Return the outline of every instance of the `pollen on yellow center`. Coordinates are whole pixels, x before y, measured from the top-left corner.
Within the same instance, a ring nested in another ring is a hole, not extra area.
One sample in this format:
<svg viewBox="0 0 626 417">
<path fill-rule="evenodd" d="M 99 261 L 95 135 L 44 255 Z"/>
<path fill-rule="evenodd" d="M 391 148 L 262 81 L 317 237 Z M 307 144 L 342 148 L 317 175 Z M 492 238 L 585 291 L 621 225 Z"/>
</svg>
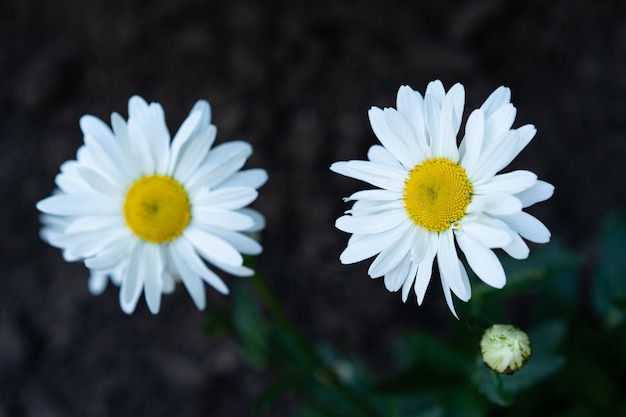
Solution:
<svg viewBox="0 0 626 417">
<path fill-rule="evenodd" d="M 403 198 L 405 208 L 409 216 L 414 223 L 432 232 L 442 232 L 448 229 L 465 215 L 467 207 L 471 201 L 473 188 L 464 169 L 459 164 L 444 158 L 432 158 L 414 166 L 405 182 Z"/>
<path fill-rule="evenodd" d="M 170 242 L 180 235 L 188 225 L 191 218 L 191 206 L 188 195 L 183 186 L 171 177 L 159 175 L 151 175 L 139 179 L 131 185 L 127 191 L 123 207 L 123 213 L 126 224 L 136 236 L 144 240 L 154 243 Z"/>
</svg>

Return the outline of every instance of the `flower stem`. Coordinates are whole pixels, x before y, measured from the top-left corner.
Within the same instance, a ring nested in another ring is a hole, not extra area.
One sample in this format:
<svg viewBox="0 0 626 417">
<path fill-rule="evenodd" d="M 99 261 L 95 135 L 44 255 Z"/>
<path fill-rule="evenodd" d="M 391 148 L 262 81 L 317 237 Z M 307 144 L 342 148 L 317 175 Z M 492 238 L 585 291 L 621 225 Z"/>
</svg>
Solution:
<svg viewBox="0 0 626 417">
<path fill-rule="evenodd" d="M 265 282 L 257 273 L 251 279 L 255 288 L 261 299 L 276 321 L 285 331 L 300 351 L 300 352 L 317 370 L 318 382 L 327 381 L 342 394 L 346 400 L 359 410 L 360 415 L 366 417 L 376 417 L 378 414 L 372 406 L 352 391 L 345 383 L 341 381 L 336 372 L 327 366 L 312 346 L 300 333 L 278 302 L 274 295 Z"/>
</svg>

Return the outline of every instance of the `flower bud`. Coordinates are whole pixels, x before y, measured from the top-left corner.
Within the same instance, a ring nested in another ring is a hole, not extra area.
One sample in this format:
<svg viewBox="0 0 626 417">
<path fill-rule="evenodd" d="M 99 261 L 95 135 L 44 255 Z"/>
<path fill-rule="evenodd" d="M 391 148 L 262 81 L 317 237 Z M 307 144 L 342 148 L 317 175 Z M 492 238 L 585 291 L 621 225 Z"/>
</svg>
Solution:
<svg viewBox="0 0 626 417">
<path fill-rule="evenodd" d="M 505 324 L 495 324 L 486 330 L 483 335 L 480 344 L 482 357 L 485 364 L 490 368 L 496 372 L 509 375 L 521 369 L 531 355 L 531 346 L 530 341 L 526 333 L 511 325 Z"/>
</svg>

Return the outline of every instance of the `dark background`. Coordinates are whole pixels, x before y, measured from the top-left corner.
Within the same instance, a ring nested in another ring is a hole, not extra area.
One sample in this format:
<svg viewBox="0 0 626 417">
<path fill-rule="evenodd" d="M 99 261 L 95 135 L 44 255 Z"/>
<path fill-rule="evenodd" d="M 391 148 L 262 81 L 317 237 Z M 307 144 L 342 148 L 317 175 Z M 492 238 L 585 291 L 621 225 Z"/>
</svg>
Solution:
<svg viewBox="0 0 626 417">
<path fill-rule="evenodd" d="M 248 366 L 229 337 L 205 337 L 206 313 L 197 311 L 182 287 L 164 298 L 160 315 L 150 315 L 142 298 L 134 316 L 124 316 L 118 305 L 118 288 L 110 287 L 98 298 L 87 293 L 87 270 L 80 264 L 65 264 L 59 251 L 39 241 L 36 202 L 50 194 L 60 163 L 73 157 L 82 140 L 77 120 L 87 112 L 108 121 L 112 111 L 127 115 L 127 99 L 135 93 L 164 105 L 170 130 L 175 131 L 195 101 L 203 97 L 211 102 L 219 143 L 235 139 L 247 139 L 256 149 L 247 166 L 267 168 L 270 178 L 254 206 L 267 215 L 267 227 L 262 236 L 265 251 L 258 259 L 258 268 L 306 336 L 348 350 L 384 370 L 388 343 L 407 329 L 445 329 L 451 320 L 436 279 L 419 309 L 413 294 L 405 306 L 398 294 L 388 294 L 381 281 L 371 281 L 366 273 L 369 262 L 343 267 L 337 259 L 348 238 L 332 226 L 347 205 L 340 200 L 364 185 L 331 173 L 327 168 L 335 160 L 364 159 L 368 147 L 376 141 L 366 117 L 369 106 L 395 106 L 396 89 L 404 83 L 423 92 L 430 80 L 441 78 L 447 88 L 462 81 L 467 93 L 466 115 L 500 85 L 510 86 L 519 113 L 514 127 L 533 122 L 539 134 L 511 167 L 529 169 L 556 186 L 555 197 L 531 210 L 551 228 L 553 238 L 593 260 L 597 230 L 607 210 L 624 206 L 624 156 L 626 149 L 626 19 L 624 3 L 575 0 L 383 1 L 131 1 L 11 0 L 0 3 L 0 416 L 116 416 L 251 416 L 256 397 L 272 378 Z M 280 401 L 268 415 L 288 416 L 293 409 L 293 398 Z M 211 303 L 226 304 L 228 300 L 209 290 Z"/>
</svg>

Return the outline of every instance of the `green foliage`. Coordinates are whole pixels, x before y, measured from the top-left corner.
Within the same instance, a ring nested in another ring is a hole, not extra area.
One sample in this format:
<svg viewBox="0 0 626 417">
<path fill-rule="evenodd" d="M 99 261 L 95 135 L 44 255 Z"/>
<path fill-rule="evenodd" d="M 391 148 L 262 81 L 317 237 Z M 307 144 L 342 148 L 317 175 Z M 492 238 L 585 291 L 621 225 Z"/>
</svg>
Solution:
<svg viewBox="0 0 626 417">
<path fill-rule="evenodd" d="M 567 332 L 567 324 L 561 320 L 551 320 L 543 323 L 528 332 L 529 337 L 533 344 L 532 355 L 527 364 L 519 371 L 511 375 L 500 375 L 485 366 L 480 358 L 477 358 L 474 382 L 478 388 L 492 403 L 503 406 L 511 406 L 514 402 L 514 396 L 523 390 L 528 389 L 556 374 L 564 365 L 565 359 L 556 353 Z"/>
<path fill-rule="evenodd" d="M 558 242 L 534 248 L 530 257 L 523 261 L 502 259 L 509 280 L 503 290 L 497 290 L 474 280 L 472 301 L 458 306 L 459 316 L 466 321 L 451 321 L 445 339 L 426 332 L 408 331 L 390 345 L 390 355 L 395 365 L 390 375 L 382 378 L 356 357 L 339 352 L 332 347 L 315 345 L 302 336 L 259 277 L 235 288 L 230 311 L 212 310 L 210 330 L 226 329 L 239 342 L 243 356 L 256 367 L 270 372 L 274 379 L 261 396 L 257 408 L 260 413 L 267 412 L 276 401 L 287 392 L 296 393 L 302 406 L 294 415 L 298 417 L 454 417 L 523 416 L 541 413 L 563 416 L 611 415 L 626 416 L 626 402 L 622 395 L 626 390 L 626 278 L 626 221 L 619 214 L 612 214 L 606 220 L 599 236 L 597 262 L 585 263 L 583 258 Z M 523 368 L 512 375 L 500 375 L 486 366 L 480 357 L 479 340 L 484 330 L 493 323 L 511 323 L 529 333 L 533 352 Z M 592 280 L 588 282 L 582 274 L 592 270 Z"/>
<path fill-rule="evenodd" d="M 626 222 L 623 217 L 615 213 L 611 213 L 604 222 L 600 238 L 600 256 L 593 283 L 593 305 L 595 312 L 607 328 L 614 328 L 623 323 L 626 318 Z"/>
</svg>

